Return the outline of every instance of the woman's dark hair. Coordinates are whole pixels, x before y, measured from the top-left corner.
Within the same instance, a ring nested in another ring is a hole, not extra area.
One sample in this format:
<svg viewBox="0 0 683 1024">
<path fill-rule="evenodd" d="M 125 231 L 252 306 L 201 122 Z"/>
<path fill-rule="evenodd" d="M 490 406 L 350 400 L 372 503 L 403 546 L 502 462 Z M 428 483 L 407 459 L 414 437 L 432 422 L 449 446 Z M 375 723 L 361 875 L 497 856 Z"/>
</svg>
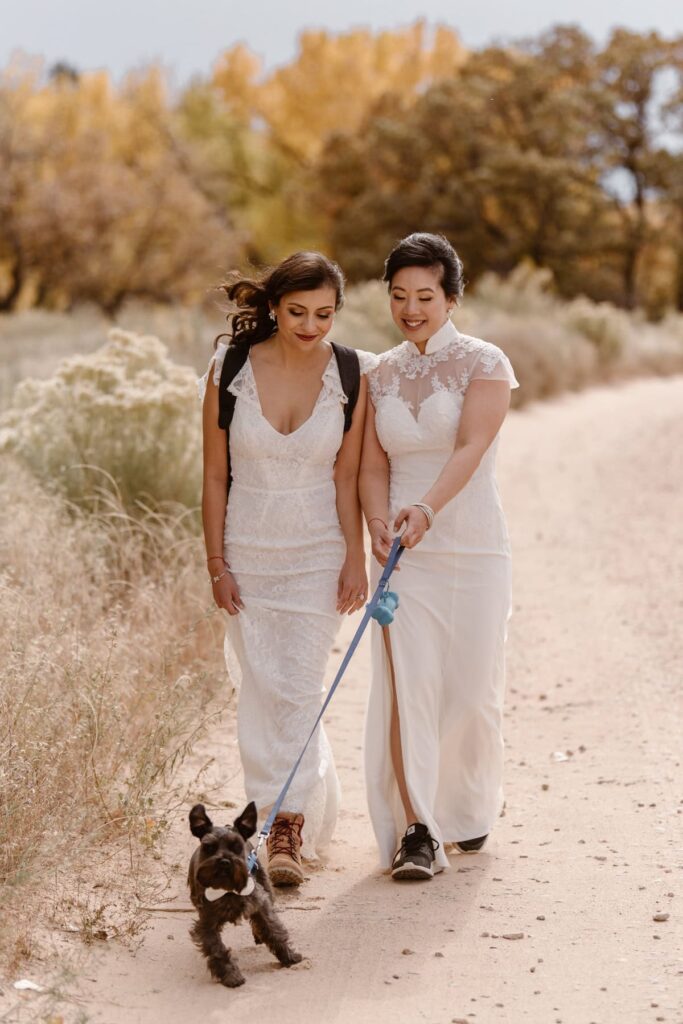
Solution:
<svg viewBox="0 0 683 1024">
<path fill-rule="evenodd" d="M 229 312 L 226 317 L 231 331 L 216 337 L 216 344 L 221 337 L 229 337 L 231 345 L 251 346 L 270 338 L 277 329 L 277 324 L 270 316 L 271 308 L 277 305 L 284 295 L 297 291 L 311 291 L 326 285 L 332 286 L 336 292 L 335 309 L 341 308 L 344 296 L 344 277 L 340 267 L 320 253 L 312 251 L 301 251 L 291 255 L 274 268 L 265 271 L 260 277 L 248 278 L 234 270 L 220 287 L 237 310 Z"/>
<path fill-rule="evenodd" d="M 393 249 L 385 261 L 383 280 L 391 286 L 394 275 L 403 268 L 417 266 L 431 268 L 441 267 L 440 283 L 447 297 L 457 299 L 462 296 L 464 289 L 463 264 L 450 242 L 442 235 L 420 232 L 416 232 L 402 239 Z"/>
</svg>

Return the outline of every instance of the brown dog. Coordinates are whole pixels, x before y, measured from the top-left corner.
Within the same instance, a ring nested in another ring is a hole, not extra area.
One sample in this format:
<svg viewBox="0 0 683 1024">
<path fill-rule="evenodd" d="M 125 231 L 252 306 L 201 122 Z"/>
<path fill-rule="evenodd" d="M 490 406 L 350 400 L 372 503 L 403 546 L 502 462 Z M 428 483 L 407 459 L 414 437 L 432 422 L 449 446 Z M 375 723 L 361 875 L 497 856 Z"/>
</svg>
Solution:
<svg viewBox="0 0 683 1024">
<path fill-rule="evenodd" d="M 231 953 L 222 942 L 220 934 L 225 923 L 236 923 L 242 918 L 249 919 L 256 944 L 264 943 L 285 967 L 301 961 L 302 956 L 290 947 L 288 933 L 274 909 L 270 882 L 264 869 L 258 863 L 254 875 L 248 872 L 247 859 L 252 847 L 248 840 L 256 832 L 257 818 L 256 806 L 252 801 L 231 826 L 214 826 L 202 804 L 194 805 L 189 815 L 191 833 L 201 840 L 190 861 L 188 877 L 191 899 L 200 916 L 191 929 L 192 939 L 205 956 L 212 977 L 228 987 L 236 987 L 244 983 L 245 979 Z"/>
</svg>

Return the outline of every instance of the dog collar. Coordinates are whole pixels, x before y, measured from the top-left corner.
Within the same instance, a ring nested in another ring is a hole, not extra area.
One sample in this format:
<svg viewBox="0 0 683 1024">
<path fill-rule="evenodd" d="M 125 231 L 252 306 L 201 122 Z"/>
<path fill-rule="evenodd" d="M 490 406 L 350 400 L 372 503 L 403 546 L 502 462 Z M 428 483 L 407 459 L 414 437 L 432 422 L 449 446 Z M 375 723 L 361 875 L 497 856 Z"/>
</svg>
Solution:
<svg viewBox="0 0 683 1024">
<path fill-rule="evenodd" d="M 250 895 L 254 891 L 255 885 L 255 881 L 253 876 L 249 875 L 248 879 L 244 887 L 240 891 L 232 890 L 226 890 L 207 887 L 203 893 L 208 902 L 213 902 L 228 894 L 237 895 L 243 897 Z"/>
</svg>

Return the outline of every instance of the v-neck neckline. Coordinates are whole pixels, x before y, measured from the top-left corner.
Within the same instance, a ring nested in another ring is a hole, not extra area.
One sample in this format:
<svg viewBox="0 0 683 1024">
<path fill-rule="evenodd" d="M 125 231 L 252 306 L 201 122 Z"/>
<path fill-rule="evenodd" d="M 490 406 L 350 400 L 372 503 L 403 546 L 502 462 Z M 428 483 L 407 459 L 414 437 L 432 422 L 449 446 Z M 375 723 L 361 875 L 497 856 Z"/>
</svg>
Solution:
<svg viewBox="0 0 683 1024">
<path fill-rule="evenodd" d="M 261 417 L 272 431 L 279 437 L 284 438 L 289 438 L 300 432 L 311 420 L 314 416 L 325 388 L 325 378 L 331 367 L 332 361 L 336 358 L 333 350 L 321 374 L 321 386 L 311 411 L 307 418 L 294 430 L 287 433 L 283 433 L 276 428 L 265 415 L 262 404 L 258 388 L 256 377 L 251 359 L 251 355 L 248 355 L 247 362 L 251 375 L 254 388 L 254 392 Z"/>
</svg>

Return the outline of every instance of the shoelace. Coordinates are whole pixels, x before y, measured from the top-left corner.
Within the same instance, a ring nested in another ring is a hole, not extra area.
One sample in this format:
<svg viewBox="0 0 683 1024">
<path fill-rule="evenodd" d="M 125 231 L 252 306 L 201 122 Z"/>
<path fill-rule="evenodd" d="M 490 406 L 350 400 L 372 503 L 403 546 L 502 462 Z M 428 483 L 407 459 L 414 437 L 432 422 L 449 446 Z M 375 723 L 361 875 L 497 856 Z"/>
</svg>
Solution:
<svg viewBox="0 0 683 1024">
<path fill-rule="evenodd" d="M 270 856 L 283 853 L 296 859 L 299 836 L 298 830 L 292 822 L 280 819 L 276 819 L 273 825 L 268 842 Z"/>
<path fill-rule="evenodd" d="M 419 852 L 420 848 L 423 844 L 431 845 L 433 853 L 441 846 L 428 832 L 425 836 L 415 832 L 408 835 L 404 835 L 402 839 L 402 852 L 408 855 Z"/>
</svg>

